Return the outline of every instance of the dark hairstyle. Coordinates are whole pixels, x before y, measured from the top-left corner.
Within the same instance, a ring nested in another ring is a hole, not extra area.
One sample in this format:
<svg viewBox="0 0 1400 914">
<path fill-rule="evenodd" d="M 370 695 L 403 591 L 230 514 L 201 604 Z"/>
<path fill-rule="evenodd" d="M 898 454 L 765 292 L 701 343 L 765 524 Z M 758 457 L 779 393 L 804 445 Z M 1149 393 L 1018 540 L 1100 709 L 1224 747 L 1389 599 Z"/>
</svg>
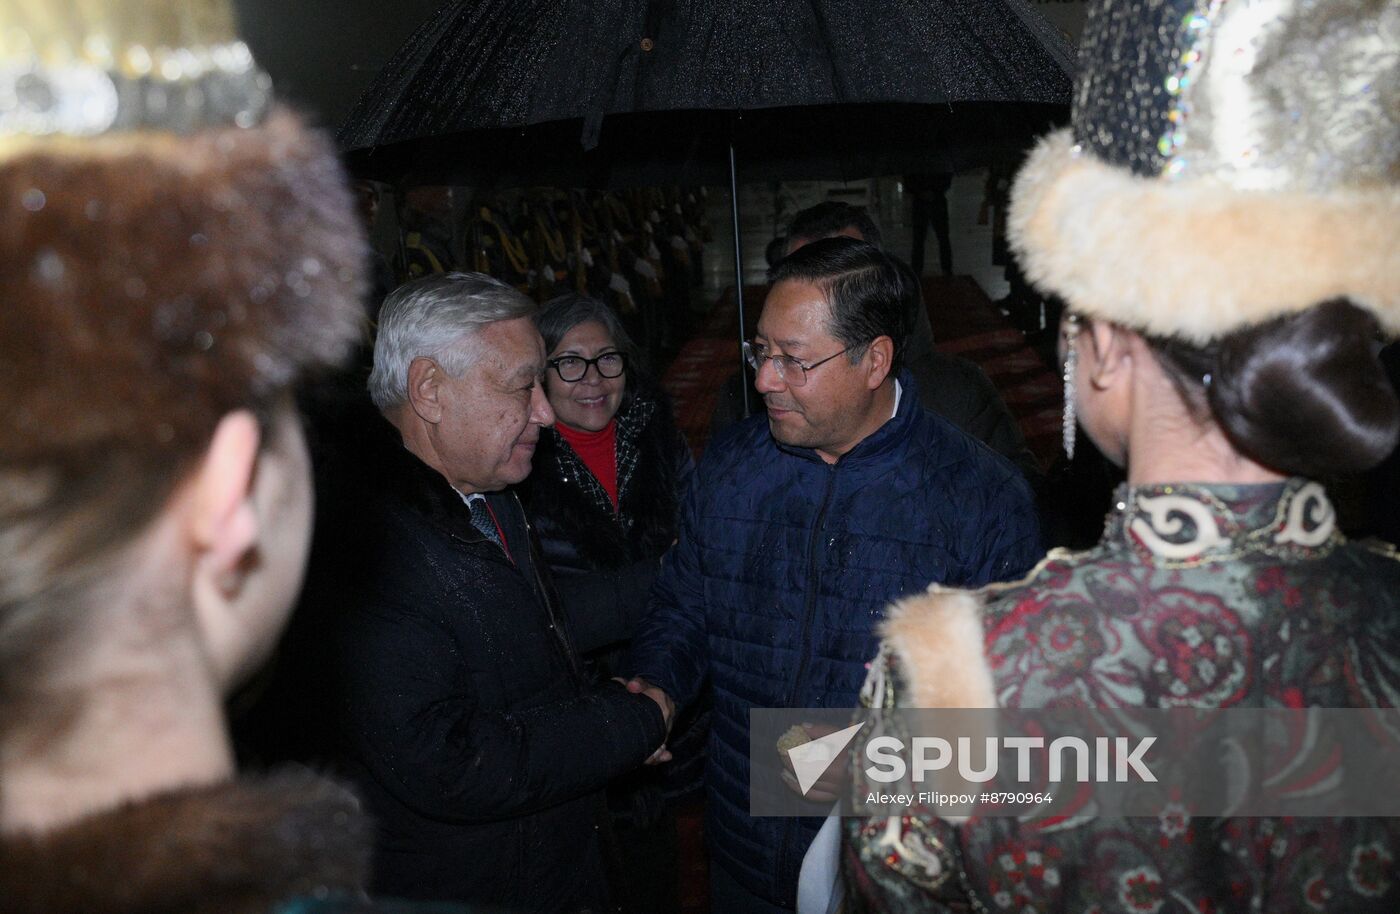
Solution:
<svg viewBox="0 0 1400 914">
<path fill-rule="evenodd" d="M 1234 332 L 1206 346 L 1196 346 L 1174 338 L 1146 338 L 1182 396 L 1198 414 L 1207 411 L 1239 451 L 1259 463 L 1279 471 L 1303 476 L 1364 471 L 1382 461 L 1395 447 L 1400 431 L 1400 406 L 1395 391 L 1377 359 L 1379 326 L 1373 315 L 1343 299 L 1334 300 Z"/>
<path fill-rule="evenodd" d="M 616 347 L 627 358 L 627 369 L 624 375 L 626 393 L 630 396 L 635 390 L 640 370 L 638 350 L 618 317 L 608 305 L 598 299 L 575 293 L 566 293 L 546 302 L 535 317 L 536 325 L 544 341 L 546 353 L 552 352 L 567 333 L 580 324 L 593 320 L 603 325 Z"/>
<path fill-rule="evenodd" d="M 769 268 L 773 266 L 787 254 L 788 239 L 785 235 L 771 239 L 765 248 L 765 260 Z"/>
<path fill-rule="evenodd" d="M 881 231 L 865 208 L 838 201 L 827 201 L 805 209 L 795 214 L 789 225 L 786 235 L 788 241 L 799 239 L 817 240 L 835 236 L 846 228 L 856 228 L 864 240 L 880 248 L 883 240 Z"/>
<path fill-rule="evenodd" d="M 769 273 L 770 284 L 793 280 L 815 283 L 825 293 L 829 309 L 827 327 L 832 336 L 850 349 L 848 355 L 853 365 L 864 356 L 870 342 L 882 335 L 892 339 L 894 353 L 891 375 L 901 368 L 908 332 L 908 315 L 914 311 L 910 300 L 919 294 L 909 278 L 913 271 L 903 271 L 895 260 L 872 243 L 839 236 L 819 240 L 804 246 L 776 264 Z"/>
</svg>

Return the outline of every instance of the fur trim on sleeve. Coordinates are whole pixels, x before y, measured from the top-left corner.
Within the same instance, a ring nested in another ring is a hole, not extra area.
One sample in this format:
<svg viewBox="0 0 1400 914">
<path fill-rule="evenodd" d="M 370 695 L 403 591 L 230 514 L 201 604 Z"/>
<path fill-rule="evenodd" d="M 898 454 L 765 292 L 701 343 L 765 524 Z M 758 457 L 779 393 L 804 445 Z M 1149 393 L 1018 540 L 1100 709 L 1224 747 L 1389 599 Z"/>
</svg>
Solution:
<svg viewBox="0 0 1400 914">
<path fill-rule="evenodd" d="M 982 618 L 983 599 L 979 593 L 933 587 L 925 594 L 903 600 L 891 608 L 882 629 L 885 642 L 898 659 L 909 689 L 910 706 L 922 708 L 996 708 L 992 673 L 985 657 Z"/>
</svg>

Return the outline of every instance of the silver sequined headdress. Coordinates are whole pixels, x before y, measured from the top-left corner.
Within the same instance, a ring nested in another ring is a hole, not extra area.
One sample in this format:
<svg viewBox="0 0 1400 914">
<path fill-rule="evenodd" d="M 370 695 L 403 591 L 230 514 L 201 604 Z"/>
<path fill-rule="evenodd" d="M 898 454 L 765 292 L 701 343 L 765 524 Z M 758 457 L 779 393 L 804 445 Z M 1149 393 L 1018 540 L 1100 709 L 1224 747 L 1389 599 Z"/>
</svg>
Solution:
<svg viewBox="0 0 1400 914">
<path fill-rule="evenodd" d="M 1174 335 L 1199 343 L 1245 326 L 1341 297 L 1372 311 L 1392 334 L 1400 330 L 1400 3 L 1395 0 L 1101 0 L 1091 8 L 1083 35 L 1071 127 L 1043 139 L 1014 183 L 1010 214 L 1011 241 L 1029 278 L 1079 311 L 1162 336 Z"/>
</svg>

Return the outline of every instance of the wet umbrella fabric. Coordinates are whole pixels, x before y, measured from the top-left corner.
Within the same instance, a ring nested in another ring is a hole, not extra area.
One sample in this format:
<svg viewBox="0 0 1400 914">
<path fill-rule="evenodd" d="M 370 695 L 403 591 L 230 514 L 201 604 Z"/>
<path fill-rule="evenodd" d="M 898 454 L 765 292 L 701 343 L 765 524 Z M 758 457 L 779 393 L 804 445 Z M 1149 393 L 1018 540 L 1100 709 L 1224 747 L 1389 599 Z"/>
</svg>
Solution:
<svg viewBox="0 0 1400 914">
<path fill-rule="evenodd" d="M 338 135 L 343 150 L 382 148 L 470 131 L 500 131 L 499 137 L 477 134 L 489 149 L 522 133 L 513 129 L 564 121 L 554 126 L 561 138 L 573 134 L 580 144 L 563 154 L 596 147 L 605 117 L 639 112 L 715 112 L 731 118 L 717 122 L 714 115 L 677 119 L 680 149 L 667 148 L 655 158 L 681 164 L 716 160 L 697 146 L 732 121 L 732 112 L 823 106 L 832 124 L 855 106 L 889 102 L 890 122 L 917 120 L 909 105 L 943 105 L 941 146 L 957 148 L 959 113 L 965 107 L 980 125 L 1007 120 L 1000 106 L 1060 106 L 1069 103 L 1070 51 L 1061 37 L 1022 0 L 464 0 L 445 7 L 423 24 L 366 91 Z M 652 139 L 676 138 L 651 126 Z"/>
</svg>

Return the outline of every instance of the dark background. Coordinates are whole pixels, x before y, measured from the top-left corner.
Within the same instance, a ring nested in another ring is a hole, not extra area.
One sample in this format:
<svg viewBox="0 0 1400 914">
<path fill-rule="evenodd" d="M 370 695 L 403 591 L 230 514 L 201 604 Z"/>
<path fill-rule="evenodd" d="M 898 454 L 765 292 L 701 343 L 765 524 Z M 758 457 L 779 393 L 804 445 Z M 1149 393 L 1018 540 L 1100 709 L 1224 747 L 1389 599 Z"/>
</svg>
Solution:
<svg viewBox="0 0 1400 914">
<path fill-rule="evenodd" d="M 345 119 L 354 103 L 380 69 L 420 23 L 444 4 L 442 0 L 234 0 L 240 29 L 260 65 L 272 76 L 279 98 L 295 105 L 321 126 L 335 128 Z"/>
</svg>

